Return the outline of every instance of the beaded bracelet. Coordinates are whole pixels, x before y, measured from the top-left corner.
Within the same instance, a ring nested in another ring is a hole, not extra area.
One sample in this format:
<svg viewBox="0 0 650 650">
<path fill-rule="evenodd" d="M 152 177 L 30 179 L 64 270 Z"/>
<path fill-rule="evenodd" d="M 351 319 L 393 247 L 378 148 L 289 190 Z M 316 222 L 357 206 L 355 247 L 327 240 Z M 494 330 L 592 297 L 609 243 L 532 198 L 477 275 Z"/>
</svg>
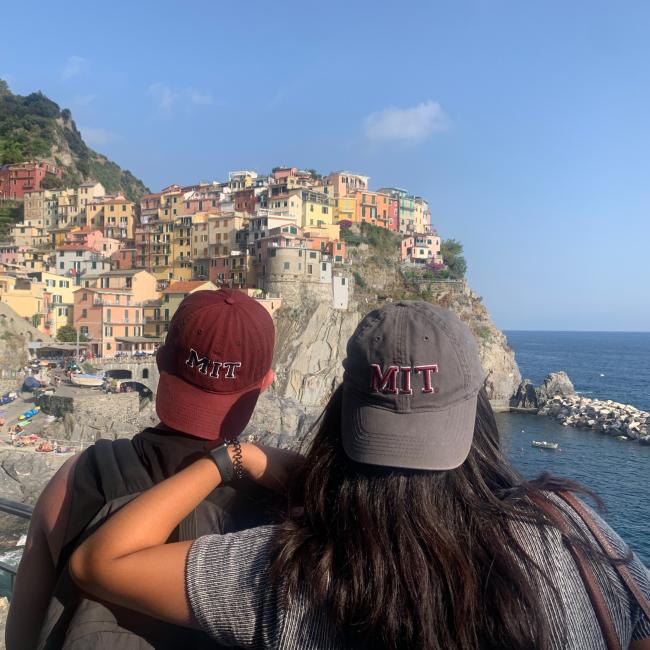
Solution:
<svg viewBox="0 0 650 650">
<path fill-rule="evenodd" d="M 236 479 L 242 479 L 245 474 L 243 467 L 243 458 L 242 453 L 241 446 L 240 442 L 236 439 L 227 439 L 224 441 L 227 446 L 233 445 L 234 449 L 232 462 L 235 476 Z"/>
</svg>

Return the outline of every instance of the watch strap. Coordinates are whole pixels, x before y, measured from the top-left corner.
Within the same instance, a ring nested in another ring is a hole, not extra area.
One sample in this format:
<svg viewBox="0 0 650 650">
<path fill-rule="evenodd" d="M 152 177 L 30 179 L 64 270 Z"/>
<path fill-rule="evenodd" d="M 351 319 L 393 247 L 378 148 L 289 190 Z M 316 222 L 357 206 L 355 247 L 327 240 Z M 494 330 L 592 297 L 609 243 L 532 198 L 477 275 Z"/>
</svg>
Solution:
<svg viewBox="0 0 650 650">
<path fill-rule="evenodd" d="M 228 452 L 228 444 L 226 443 L 208 451 L 208 455 L 214 462 L 218 469 L 221 476 L 221 484 L 226 485 L 232 482 L 235 478 L 236 474 L 234 466 Z"/>
</svg>

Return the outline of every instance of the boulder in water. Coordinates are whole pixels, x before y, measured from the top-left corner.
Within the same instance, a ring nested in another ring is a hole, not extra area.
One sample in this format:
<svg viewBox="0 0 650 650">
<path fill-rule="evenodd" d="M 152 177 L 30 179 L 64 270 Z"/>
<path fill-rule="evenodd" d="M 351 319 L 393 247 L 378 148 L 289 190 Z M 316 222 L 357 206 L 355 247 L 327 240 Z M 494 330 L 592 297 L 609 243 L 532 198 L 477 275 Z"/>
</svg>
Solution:
<svg viewBox="0 0 650 650">
<path fill-rule="evenodd" d="M 551 373 L 546 377 L 542 383 L 536 390 L 537 400 L 540 407 L 544 405 L 548 401 L 559 396 L 564 398 L 576 395 L 574 386 L 565 371 Z"/>
<path fill-rule="evenodd" d="M 532 383 L 529 379 L 524 379 L 520 384 L 515 394 L 510 401 L 510 407 L 517 408 L 536 409 L 539 407 L 536 390 Z"/>
</svg>

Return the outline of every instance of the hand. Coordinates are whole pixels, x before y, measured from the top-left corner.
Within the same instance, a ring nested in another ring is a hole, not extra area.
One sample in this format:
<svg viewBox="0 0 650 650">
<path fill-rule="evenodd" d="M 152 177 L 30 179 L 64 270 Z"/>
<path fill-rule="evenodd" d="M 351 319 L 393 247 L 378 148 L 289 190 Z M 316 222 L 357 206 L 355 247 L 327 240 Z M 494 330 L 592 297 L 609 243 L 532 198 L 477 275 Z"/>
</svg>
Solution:
<svg viewBox="0 0 650 650">
<path fill-rule="evenodd" d="M 253 480 L 270 489 L 281 492 L 287 489 L 291 480 L 303 465 L 305 460 L 302 455 L 292 451 L 271 447 L 259 446 L 249 443 L 241 443 L 243 469 Z M 230 459 L 234 459 L 234 447 L 229 447 Z"/>
</svg>

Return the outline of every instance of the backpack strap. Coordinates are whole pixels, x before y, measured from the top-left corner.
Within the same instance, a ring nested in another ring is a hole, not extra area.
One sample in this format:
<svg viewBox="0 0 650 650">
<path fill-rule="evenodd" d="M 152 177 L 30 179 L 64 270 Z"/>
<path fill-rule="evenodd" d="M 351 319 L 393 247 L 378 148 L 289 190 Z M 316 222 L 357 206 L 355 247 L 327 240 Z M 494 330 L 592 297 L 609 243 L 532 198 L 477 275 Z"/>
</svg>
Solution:
<svg viewBox="0 0 650 650">
<path fill-rule="evenodd" d="M 583 521 L 599 544 L 606 556 L 611 559 L 617 559 L 618 553 L 609 540 L 602 529 L 595 521 L 583 503 L 572 494 L 568 492 L 561 492 L 557 495 L 564 500 L 580 517 Z M 613 563 L 614 568 L 631 593 L 646 617 L 650 620 L 650 602 L 640 588 L 626 565 L 619 563 Z"/>
<path fill-rule="evenodd" d="M 563 535 L 564 541 L 573 558 L 581 577 L 595 613 L 605 642 L 608 650 L 623 650 L 615 628 L 611 613 L 608 608 L 603 592 L 592 569 L 587 560 L 584 551 L 570 541 L 570 530 L 569 525 L 560 509 L 542 494 L 534 494 L 531 498 L 540 508 L 551 522 L 560 530 Z"/>
<path fill-rule="evenodd" d="M 118 439 L 113 441 L 105 439 L 99 439 L 94 446 L 95 463 L 99 474 L 99 480 L 106 502 L 111 501 L 130 494 L 139 493 L 153 487 L 153 482 L 136 452 L 130 439 Z"/>
</svg>

